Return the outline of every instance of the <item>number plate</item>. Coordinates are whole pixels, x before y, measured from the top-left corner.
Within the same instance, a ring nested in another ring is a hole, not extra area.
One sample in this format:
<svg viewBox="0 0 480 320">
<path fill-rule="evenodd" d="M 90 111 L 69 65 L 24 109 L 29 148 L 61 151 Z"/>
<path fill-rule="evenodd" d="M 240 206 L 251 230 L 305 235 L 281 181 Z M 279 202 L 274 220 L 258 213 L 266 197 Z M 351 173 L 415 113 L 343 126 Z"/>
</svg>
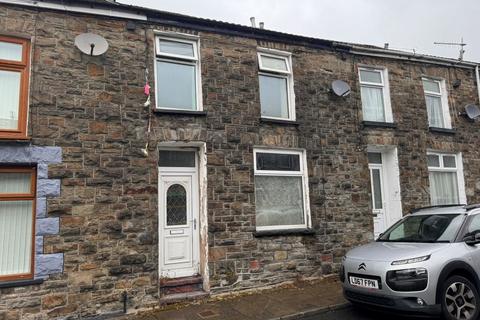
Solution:
<svg viewBox="0 0 480 320">
<path fill-rule="evenodd" d="M 350 283 L 351 285 L 364 288 L 375 289 L 379 289 L 378 281 L 377 280 L 361 278 L 352 276 L 349 277 Z"/>
</svg>

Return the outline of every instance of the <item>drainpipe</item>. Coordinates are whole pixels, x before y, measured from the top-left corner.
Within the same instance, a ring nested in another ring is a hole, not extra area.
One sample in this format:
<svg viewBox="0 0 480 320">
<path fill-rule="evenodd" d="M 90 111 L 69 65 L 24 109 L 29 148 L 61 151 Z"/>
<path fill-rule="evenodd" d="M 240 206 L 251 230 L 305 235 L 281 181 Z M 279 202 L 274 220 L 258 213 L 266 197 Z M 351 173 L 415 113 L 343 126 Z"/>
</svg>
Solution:
<svg viewBox="0 0 480 320">
<path fill-rule="evenodd" d="M 127 312 L 127 300 L 128 298 L 127 291 L 124 291 L 122 295 L 123 303 L 123 313 L 126 314 Z"/>
<path fill-rule="evenodd" d="M 477 91 L 478 89 L 479 102 L 480 104 L 480 80 L 479 65 L 476 65 L 475 69 L 476 77 Z"/>
</svg>

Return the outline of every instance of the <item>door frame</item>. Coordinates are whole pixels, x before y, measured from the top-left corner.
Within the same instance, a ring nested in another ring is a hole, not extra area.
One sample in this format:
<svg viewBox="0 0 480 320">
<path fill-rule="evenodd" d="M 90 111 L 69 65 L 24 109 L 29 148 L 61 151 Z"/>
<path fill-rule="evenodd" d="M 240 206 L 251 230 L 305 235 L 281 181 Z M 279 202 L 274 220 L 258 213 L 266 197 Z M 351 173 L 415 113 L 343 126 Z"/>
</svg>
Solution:
<svg viewBox="0 0 480 320">
<path fill-rule="evenodd" d="M 198 205 L 197 232 L 199 238 L 198 243 L 199 248 L 198 251 L 199 274 L 203 277 L 203 291 L 210 292 L 208 261 L 208 224 L 207 191 L 207 166 L 206 143 L 201 141 L 182 142 L 178 141 L 169 141 L 167 142 L 159 142 L 157 145 L 157 161 L 158 159 L 160 150 L 195 150 L 197 154 L 196 159 L 196 165 L 198 184 L 198 193 L 197 201 Z M 161 262 L 160 251 L 157 251 L 158 255 L 158 276 L 162 275 L 160 270 Z M 157 243 L 160 250 L 160 242 L 162 238 L 160 236 L 160 222 L 159 220 L 158 228 L 159 234 L 159 238 Z M 157 208 L 157 220 L 160 216 L 160 207 Z M 157 163 L 158 177 L 159 179 L 161 171 Z M 158 199 L 158 207 L 160 204 L 160 199 Z M 158 179 L 157 186 L 161 183 Z"/>
<path fill-rule="evenodd" d="M 381 177 L 383 184 L 382 188 L 383 190 L 383 204 L 385 228 L 386 229 L 403 217 L 400 182 L 400 174 L 398 156 L 398 150 L 396 146 L 392 145 L 369 145 L 367 148 L 367 152 L 381 153 L 382 157 L 382 168 Z M 371 185 L 370 165 L 368 162 L 370 183 Z"/>
</svg>

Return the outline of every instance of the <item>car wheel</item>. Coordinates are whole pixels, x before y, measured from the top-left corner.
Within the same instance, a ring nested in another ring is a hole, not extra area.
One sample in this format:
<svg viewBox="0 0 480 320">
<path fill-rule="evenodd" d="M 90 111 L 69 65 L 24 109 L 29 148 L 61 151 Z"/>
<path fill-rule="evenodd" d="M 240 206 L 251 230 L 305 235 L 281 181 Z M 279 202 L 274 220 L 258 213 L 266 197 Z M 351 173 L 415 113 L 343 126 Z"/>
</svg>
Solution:
<svg viewBox="0 0 480 320">
<path fill-rule="evenodd" d="M 479 294 L 476 288 L 471 281 L 461 276 L 451 276 L 444 284 L 442 292 L 442 311 L 445 319 L 452 320 L 474 320 L 478 317 L 480 310 L 479 311 L 480 299 Z"/>
</svg>

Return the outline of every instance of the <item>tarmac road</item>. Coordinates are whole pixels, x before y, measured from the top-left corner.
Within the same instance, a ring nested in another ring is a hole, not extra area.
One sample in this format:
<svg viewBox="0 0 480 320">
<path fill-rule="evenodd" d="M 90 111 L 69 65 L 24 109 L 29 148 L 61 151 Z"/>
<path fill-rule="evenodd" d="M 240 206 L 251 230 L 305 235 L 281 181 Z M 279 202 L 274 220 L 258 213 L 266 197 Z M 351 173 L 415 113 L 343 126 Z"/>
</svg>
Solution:
<svg viewBox="0 0 480 320">
<path fill-rule="evenodd" d="M 411 316 L 406 316 L 402 317 L 394 314 L 388 313 L 383 313 L 367 310 L 358 309 L 351 306 L 342 309 L 325 313 L 320 315 L 302 318 L 301 320 L 386 320 L 384 319 L 393 320 L 397 320 L 420 319 L 426 319 L 424 318 L 415 318 Z M 429 318 L 428 319 L 438 320 L 441 318 Z"/>
</svg>

